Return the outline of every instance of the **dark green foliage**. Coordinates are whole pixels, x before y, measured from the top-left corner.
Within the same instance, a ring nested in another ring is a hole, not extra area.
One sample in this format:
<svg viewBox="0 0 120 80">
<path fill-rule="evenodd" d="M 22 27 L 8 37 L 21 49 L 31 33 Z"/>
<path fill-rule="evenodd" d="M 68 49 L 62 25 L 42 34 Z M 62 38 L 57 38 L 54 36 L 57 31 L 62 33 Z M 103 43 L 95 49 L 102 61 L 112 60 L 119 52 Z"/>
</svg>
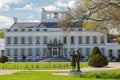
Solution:
<svg viewBox="0 0 120 80">
<path fill-rule="evenodd" d="M 8 61 L 8 57 L 4 56 L 0 57 L 0 62 L 3 63 L 7 62 Z"/>
<path fill-rule="evenodd" d="M 88 62 L 89 66 L 96 67 L 103 67 L 108 65 L 108 61 L 104 55 L 102 55 L 98 47 L 94 47 L 94 48 L 89 58 Z"/>
<path fill-rule="evenodd" d="M 98 47 L 94 47 L 90 56 L 91 57 L 97 54 L 101 54 L 101 52 L 99 48 Z"/>
<path fill-rule="evenodd" d="M 75 75 L 80 77 L 81 78 L 90 78 L 103 79 L 120 79 L 120 74 L 118 73 L 108 72 L 102 71 L 104 72 L 88 72 L 76 74 Z"/>
<path fill-rule="evenodd" d="M 26 58 L 27 57 L 23 55 L 22 57 L 22 61 L 25 62 Z"/>
<path fill-rule="evenodd" d="M 120 57 L 116 58 L 116 61 L 119 62 L 120 62 Z"/>
</svg>

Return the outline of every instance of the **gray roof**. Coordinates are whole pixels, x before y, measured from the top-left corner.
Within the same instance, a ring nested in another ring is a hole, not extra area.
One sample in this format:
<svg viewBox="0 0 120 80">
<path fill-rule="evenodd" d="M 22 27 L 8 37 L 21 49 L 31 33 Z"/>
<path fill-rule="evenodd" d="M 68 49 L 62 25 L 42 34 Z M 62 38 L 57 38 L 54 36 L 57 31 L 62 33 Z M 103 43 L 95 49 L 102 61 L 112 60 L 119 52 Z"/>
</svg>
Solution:
<svg viewBox="0 0 120 80">
<path fill-rule="evenodd" d="M 56 22 L 17 22 L 19 23 L 15 23 L 10 27 L 13 28 L 57 28 L 58 27 L 58 23 Z"/>
</svg>

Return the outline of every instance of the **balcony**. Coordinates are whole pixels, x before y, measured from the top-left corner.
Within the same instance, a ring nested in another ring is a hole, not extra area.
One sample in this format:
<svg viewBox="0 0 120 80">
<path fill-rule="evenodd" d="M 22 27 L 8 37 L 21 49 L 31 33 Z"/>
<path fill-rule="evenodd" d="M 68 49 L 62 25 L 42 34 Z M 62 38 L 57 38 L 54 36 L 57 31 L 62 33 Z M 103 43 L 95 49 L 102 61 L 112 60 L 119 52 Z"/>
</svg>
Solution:
<svg viewBox="0 0 120 80">
<path fill-rule="evenodd" d="M 63 44 L 61 43 L 48 43 L 47 46 L 63 46 Z"/>
</svg>

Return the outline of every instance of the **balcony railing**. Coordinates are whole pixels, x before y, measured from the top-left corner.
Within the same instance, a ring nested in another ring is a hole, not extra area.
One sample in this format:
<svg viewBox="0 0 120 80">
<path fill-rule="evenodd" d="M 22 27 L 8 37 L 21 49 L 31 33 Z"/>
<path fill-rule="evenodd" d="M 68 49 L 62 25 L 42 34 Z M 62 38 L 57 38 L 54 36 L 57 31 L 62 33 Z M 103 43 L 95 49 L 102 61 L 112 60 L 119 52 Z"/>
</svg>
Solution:
<svg viewBox="0 0 120 80">
<path fill-rule="evenodd" d="M 48 43 L 47 46 L 63 46 L 63 44 L 61 43 Z"/>
</svg>

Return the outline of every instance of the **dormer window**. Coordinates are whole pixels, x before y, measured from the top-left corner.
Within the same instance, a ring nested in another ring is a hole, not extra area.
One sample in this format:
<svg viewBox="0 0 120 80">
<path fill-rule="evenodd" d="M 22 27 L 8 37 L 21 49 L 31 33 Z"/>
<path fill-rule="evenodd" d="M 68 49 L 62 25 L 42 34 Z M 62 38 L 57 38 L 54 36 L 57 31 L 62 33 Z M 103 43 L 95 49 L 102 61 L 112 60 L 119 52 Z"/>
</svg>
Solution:
<svg viewBox="0 0 120 80">
<path fill-rule="evenodd" d="M 30 31 L 32 31 L 32 29 L 27 30 Z"/>
<path fill-rule="evenodd" d="M 17 30 L 19 29 L 14 29 L 15 32 L 19 31 Z"/>
<path fill-rule="evenodd" d="M 21 29 L 21 31 L 25 31 L 25 29 Z"/>
<path fill-rule="evenodd" d="M 54 18 L 57 19 L 58 19 L 58 13 L 56 11 L 54 14 Z"/>
</svg>

